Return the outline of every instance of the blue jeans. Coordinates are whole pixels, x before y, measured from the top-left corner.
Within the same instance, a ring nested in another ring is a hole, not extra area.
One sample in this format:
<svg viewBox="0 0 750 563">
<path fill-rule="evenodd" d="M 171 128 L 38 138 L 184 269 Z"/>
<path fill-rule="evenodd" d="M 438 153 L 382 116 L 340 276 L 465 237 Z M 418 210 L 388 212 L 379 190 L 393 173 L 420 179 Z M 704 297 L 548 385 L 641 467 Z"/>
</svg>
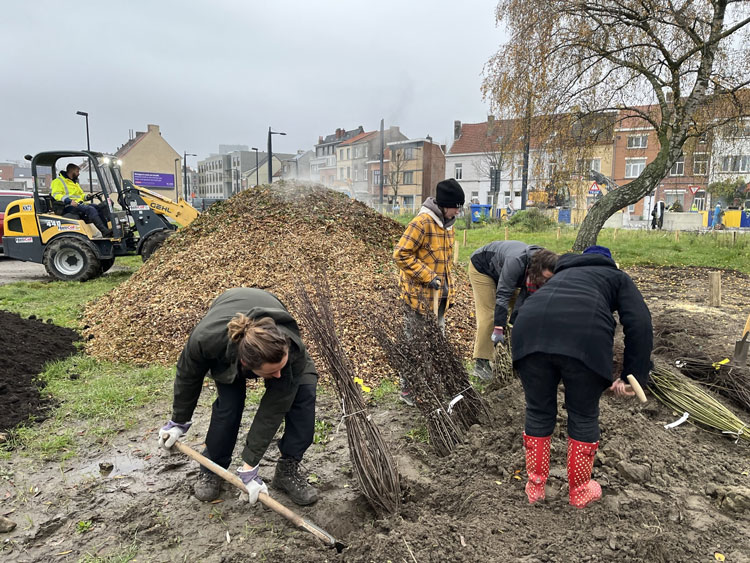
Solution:
<svg viewBox="0 0 750 563">
<path fill-rule="evenodd" d="M 578 441 L 593 443 L 599 441 L 600 431 L 598 422 L 599 412 L 599 401 L 603 392 L 611 385 L 610 381 L 588 369 L 581 361 L 571 357 L 557 354 L 535 353 L 521 359 L 515 364 L 523 385 L 526 401 L 526 412 L 525 431 L 528 436 L 545 437 L 551 435 L 555 427 L 557 414 L 557 388 L 561 380 L 564 386 L 566 407 L 568 415 L 568 435 Z"/>
</svg>

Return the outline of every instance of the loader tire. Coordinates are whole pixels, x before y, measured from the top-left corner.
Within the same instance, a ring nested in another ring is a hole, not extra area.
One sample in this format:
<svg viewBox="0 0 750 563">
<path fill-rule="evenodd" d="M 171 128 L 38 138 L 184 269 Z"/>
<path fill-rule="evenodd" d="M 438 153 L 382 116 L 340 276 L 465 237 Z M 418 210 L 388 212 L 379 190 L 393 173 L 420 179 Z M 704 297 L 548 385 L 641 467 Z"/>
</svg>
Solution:
<svg viewBox="0 0 750 563">
<path fill-rule="evenodd" d="M 173 231 L 165 230 L 163 231 L 158 231 L 150 235 L 143 244 L 141 248 L 141 255 L 144 262 L 148 260 L 162 245 L 166 239 L 170 237 L 173 233 Z"/>
<path fill-rule="evenodd" d="M 101 269 L 101 274 L 105 273 L 106 272 L 113 266 L 115 262 L 115 258 L 109 258 L 105 259 L 101 259 L 100 261 Z"/>
<path fill-rule="evenodd" d="M 63 281 L 86 281 L 100 275 L 101 269 L 101 263 L 92 249 L 82 240 L 71 237 L 63 237 L 52 241 L 47 247 L 43 256 L 43 263 L 48 274 L 55 279 Z"/>
</svg>

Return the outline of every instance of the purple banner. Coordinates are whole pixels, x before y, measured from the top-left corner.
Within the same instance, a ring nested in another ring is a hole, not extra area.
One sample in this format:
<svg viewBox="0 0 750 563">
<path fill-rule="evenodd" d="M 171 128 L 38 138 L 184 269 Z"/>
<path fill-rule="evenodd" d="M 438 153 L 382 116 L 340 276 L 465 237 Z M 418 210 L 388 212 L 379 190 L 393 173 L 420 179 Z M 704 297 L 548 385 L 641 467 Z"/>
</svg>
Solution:
<svg viewBox="0 0 750 563">
<path fill-rule="evenodd" d="M 166 174 L 147 172 L 141 172 L 133 171 L 133 183 L 137 186 L 163 188 L 175 188 L 175 179 L 174 174 Z"/>
</svg>

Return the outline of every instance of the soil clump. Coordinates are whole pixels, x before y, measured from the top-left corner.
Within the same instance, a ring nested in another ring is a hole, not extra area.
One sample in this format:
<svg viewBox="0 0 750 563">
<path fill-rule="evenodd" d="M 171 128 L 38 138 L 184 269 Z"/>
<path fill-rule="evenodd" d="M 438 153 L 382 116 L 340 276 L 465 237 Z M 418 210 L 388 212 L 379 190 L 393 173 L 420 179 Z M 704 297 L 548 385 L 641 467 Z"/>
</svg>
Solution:
<svg viewBox="0 0 750 563">
<path fill-rule="evenodd" d="M 5 431 L 31 419 L 38 421 L 44 420 L 47 401 L 40 395 L 40 383 L 37 378 L 46 363 L 64 358 L 75 353 L 76 349 L 74 344 L 80 337 L 75 331 L 33 318 L 26 319 L 14 313 L 0 311 L 0 391 L 0 431 Z"/>
</svg>

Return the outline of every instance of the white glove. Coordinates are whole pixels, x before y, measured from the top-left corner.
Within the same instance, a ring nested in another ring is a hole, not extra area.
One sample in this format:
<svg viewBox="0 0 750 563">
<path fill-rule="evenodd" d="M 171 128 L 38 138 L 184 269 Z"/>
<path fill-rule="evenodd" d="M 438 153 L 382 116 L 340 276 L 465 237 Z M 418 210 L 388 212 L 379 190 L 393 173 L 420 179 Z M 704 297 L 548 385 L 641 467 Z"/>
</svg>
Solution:
<svg viewBox="0 0 750 563">
<path fill-rule="evenodd" d="M 167 450 L 170 450 L 177 440 L 185 434 L 193 422 L 191 421 L 184 423 L 175 423 L 170 420 L 166 425 L 159 430 L 159 446 Z"/>
<path fill-rule="evenodd" d="M 255 481 L 250 482 L 252 483 L 246 485 L 247 493 L 247 499 L 250 505 L 253 506 L 257 503 L 259 494 L 262 493 L 268 494 L 268 489 L 266 483 L 259 484 Z M 241 493 L 241 498 L 243 501 L 246 493 Z"/>
</svg>

